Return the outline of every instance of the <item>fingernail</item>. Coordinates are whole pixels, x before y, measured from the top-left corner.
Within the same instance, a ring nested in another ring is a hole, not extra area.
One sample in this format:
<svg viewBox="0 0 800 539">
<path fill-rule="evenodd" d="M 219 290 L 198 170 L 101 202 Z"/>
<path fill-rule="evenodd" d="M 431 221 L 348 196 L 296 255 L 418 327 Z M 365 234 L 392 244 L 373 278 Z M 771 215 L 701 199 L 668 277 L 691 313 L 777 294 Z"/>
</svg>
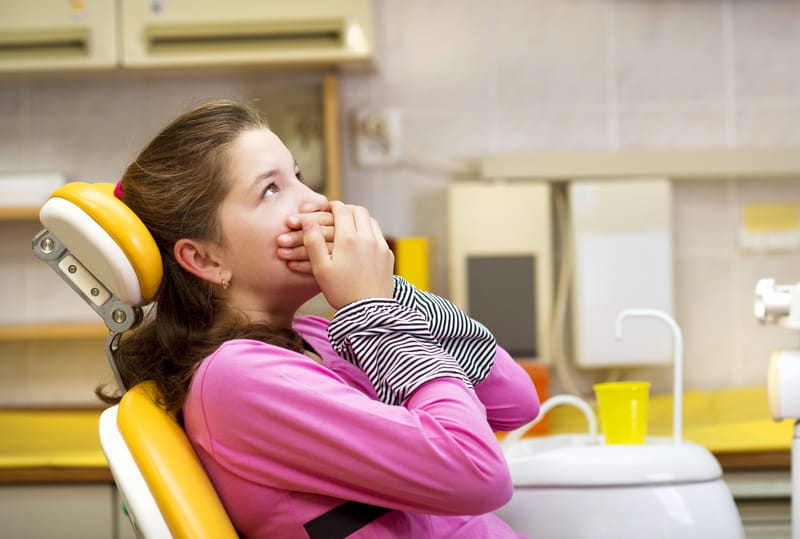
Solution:
<svg viewBox="0 0 800 539">
<path fill-rule="evenodd" d="M 293 215 L 288 217 L 288 221 L 290 225 L 294 226 L 298 226 L 300 223 L 300 217 L 296 215 Z"/>
</svg>

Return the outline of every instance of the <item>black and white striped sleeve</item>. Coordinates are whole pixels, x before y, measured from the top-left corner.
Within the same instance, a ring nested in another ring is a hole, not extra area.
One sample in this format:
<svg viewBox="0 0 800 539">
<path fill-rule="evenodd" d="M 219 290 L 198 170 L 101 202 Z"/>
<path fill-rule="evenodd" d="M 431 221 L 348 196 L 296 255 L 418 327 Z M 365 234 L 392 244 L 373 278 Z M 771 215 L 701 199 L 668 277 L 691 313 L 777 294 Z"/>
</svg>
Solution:
<svg viewBox="0 0 800 539">
<path fill-rule="evenodd" d="M 436 339 L 443 349 L 456 359 L 473 384 L 477 384 L 487 377 L 492 367 L 496 353 L 496 340 L 490 331 L 481 323 L 471 318 L 448 300 L 434 294 L 420 290 L 399 276 L 394 276 L 394 299 L 401 304 L 420 312 L 429 323 L 432 336 Z"/>
<path fill-rule="evenodd" d="M 433 379 L 446 377 L 459 379 L 469 388 L 474 387 L 456 360 L 441 347 L 431 334 L 428 323 L 419 312 L 401 305 L 397 301 L 389 299 L 365 299 L 350 304 L 338 310 L 328 328 L 328 336 L 332 346 L 342 357 L 359 367 L 371 381 L 379 398 L 387 404 L 400 405 L 421 385 Z"/>
</svg>

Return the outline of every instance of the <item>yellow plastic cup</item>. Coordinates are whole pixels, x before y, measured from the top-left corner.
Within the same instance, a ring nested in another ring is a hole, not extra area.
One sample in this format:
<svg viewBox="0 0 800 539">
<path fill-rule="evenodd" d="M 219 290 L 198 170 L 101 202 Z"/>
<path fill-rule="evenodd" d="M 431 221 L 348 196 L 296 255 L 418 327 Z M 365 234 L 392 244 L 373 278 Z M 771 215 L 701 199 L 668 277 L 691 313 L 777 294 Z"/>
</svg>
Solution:
<svg viewBox="0 0 800 539">
<path fill-rule="evenodd" d="M 597 400 L 600 420 L 607 444 L 644 444 L 647 431 L 647 411 L 650 383 L 638 381 L 600 383 L 593 386 Z"/>
</svg>

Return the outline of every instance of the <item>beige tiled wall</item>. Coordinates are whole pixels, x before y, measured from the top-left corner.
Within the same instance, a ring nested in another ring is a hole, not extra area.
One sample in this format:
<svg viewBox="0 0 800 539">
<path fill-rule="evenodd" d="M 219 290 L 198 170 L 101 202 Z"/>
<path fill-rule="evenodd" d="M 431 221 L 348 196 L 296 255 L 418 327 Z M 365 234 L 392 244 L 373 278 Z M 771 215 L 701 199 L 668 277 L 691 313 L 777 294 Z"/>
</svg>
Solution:
<svg viewBox="0 0 800 539">
<path fill-rule="evenodd" d="M 347 77 L 344 82 L 345 113 L 361 107 L 394 106 L 403 111 L 406 143 L 438 158 L 471 159 L 488 152 L 637 148 L 655 149 L 752 146 L 800 146 L 800 71 L 795 66 L 800 58 L 800 3 L 789 0 L 696 0 L 508 0 L 500 2 L 437 2 L 437 9 L 426 9 L 425 2 L 379 2 L 381 70 L 378 76 Z M 686 387 L 717 388 L 761 384 L 772 348 L 798 346 L 800 333 L 757 325 L 752 315 L 753 286 L 758 277 L 773 276 L 784 282 L 800 281 L 800 254 L 743 254 L 736 244 L 741 205 L 753 202 L 800 201 L 799 180 L 722 180 L 675 183 L 675 241 L 676 317 L 684 333 Z M 375 209 L 393 234 L 429 234 L 435 244 L 433 281 L 439 290 L 447 290 L 445 227 L 440 203 L 450 175 L 414 167 L 369 171 L 346 161 L 346 195 Z M 671 368 L 656 368 L 631 372 L 654 381 L 657 391 L 671 388 Z M 408 204 L 391 203 L 404 195 Z"/>
<path fill-rule="evenodd" d="M 433 286 L 447 293 L 444 192 L 453 175 L 411 165 L 367 170 L 352 162 L 349 115 L 361 107 L 393 107 L 402 113 L 405 143 L 437 159 L 472 160 L 492 151 L 800 145 L 800 2 L 789 0 L 439 0 L 375 0 L 379 66 L 374 73 L 345 73 L 342 78 L 344 196 L 350 201 L 370 207 L 389 235 L 430 235 L 433 247 Z M 298 85 L 313 85 L 314 76 L 229 71 L 221 73 L 100 74 L 96 75 L 7 77 L 0 80 L 0 171 L 57 169 L 77 178 L 113 181 L 142 144 L 166 121 L 188 105 L 210 96 L 259 97 L 275 119 L 287 108 L 316 106 L 312 92 L 297 92 Z M 750 255 L 740 252 L 736 244 L 739 209 L 744 202 L 800 201 L 800 180 L 763 182 L 757 179 L 690 182 L 675 184 L 676 314 L 686 336 L 686 387 L 724 387 L 762 383 L 768 355 L 774 346 L 794 346 L 800 336 L 785 330 L 758 327 L 751 314 L 752 289 L 756 278 L 771 275 L 788 282 L 800 279 L 800 254 Z M 61 379 L 63 400 L 89 400 L 97 377 L 85 360 L 45 362 L 30 348 L 0 355 L 0 403 L 39 399 Z M 3 225 L 0 276 L 2 318 L 46 316 L 37 262 L 28 257 L 30 225 Z M 643 372 L 662 389 L 670 386 L 668 368 Z M 20 245 L 9 246 L 17 235 L 25 237 Z M 90 373 L 76 380 L 74 369 Z"/>
</svg>

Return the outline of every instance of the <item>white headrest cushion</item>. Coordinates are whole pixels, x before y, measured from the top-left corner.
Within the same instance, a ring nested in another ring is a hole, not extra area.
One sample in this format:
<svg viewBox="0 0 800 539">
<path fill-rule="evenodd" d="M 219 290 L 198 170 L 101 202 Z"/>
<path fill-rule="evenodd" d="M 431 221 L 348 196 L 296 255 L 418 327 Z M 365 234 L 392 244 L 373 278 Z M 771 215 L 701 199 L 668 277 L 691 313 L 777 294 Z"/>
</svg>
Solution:
<svg viewBox="0 0 800 539">
<path fill-rule="evenodd" d="M 78 206 L 62 198 L 51 198 L 40 209 L 40 222 L 62 242 L 79 261 L 99 280 L 124 302 L 133 306 L 141 305 L 143 301 L 142 292 L 136 272 L 125 254 L 109 234 Z"/>
</svg>

